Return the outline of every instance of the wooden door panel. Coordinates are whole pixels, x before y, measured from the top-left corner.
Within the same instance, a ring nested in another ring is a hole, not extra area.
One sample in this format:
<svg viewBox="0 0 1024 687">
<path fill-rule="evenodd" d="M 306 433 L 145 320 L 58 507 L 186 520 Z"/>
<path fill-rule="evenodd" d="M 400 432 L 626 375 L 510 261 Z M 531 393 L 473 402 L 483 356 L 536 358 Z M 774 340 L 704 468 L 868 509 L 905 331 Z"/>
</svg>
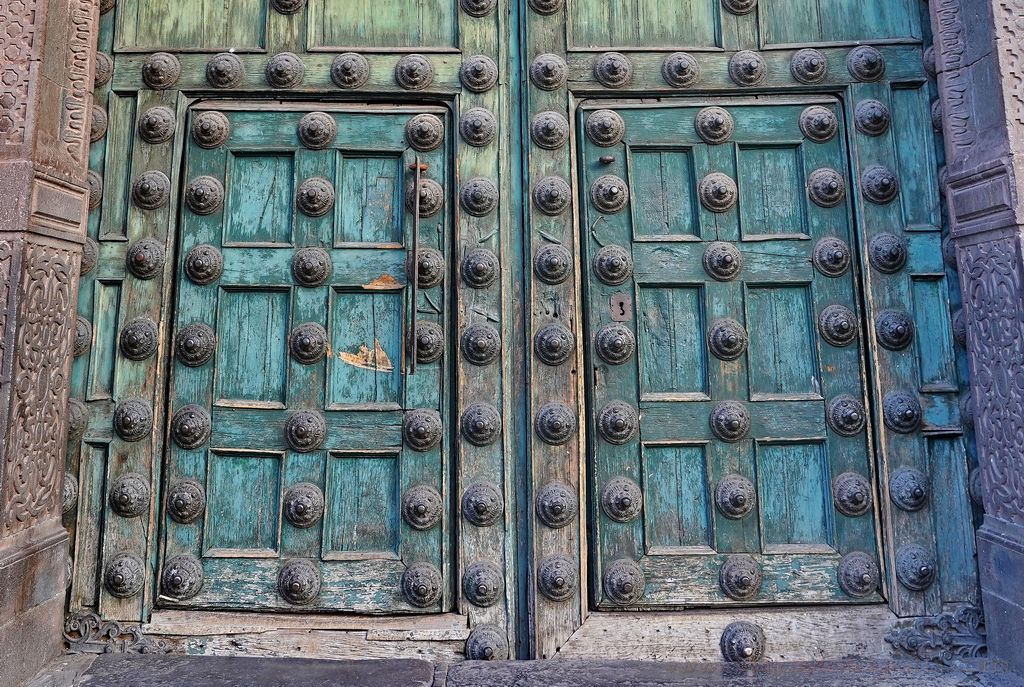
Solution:
<svg viewBox="0 0 1024 687">
<path fill-rule="evenodd" d="M 808 215 L 804 202 L 806 197 L 801 184 L 803 157 L 801 146 L 784 144 L 769 146 L 747 145 L 737 147 L 737 184 L 741 190 L 743 202 L 739 203 L 739 223 L 742 239 L 746 241 L 798 236 L 805 237 L 807 233 L 805 225 Z"/>
<path fill-rule="evenodd" d="M 457 46 L 458 21 L 457 3 L 446 0 L 347 0 L 343 3 L 326 0 L 311 0 L 308 5 L 307 42 L 310 50 L 334 50 L 371 45 L 374 49 L 389 48 L 413 48 L 417 50 L 454 50 Z"/>
<path fill-rule="evenodd" d="M 678 239 L 681 235 L 700 238 L 699 205 L 692 196 L 674 192 L 677 188 L 696 185 L 695 169 L 700 163 L 694 159 L 695 153 L 694 149 L 646 148 L 631 145 L 629 161 L 630 176 L 635 185 L 646 190 L 636 200 L 632 207 L 633 214 L 634 240 Z"/>
<path fill-rule="evenodd" d="M 651 286 L 638 288 L 637 309 L 640 318 L 638 336 L 638 358 L 640 362 L 640 393 L 643 400 L 657 400 L 661 398 L 709 398 L 708 364 L 703 337 L 698 334 L 706 328 L 703 304 L 704 292 L 700 286 L 684 286 L 662 287 Z"/>
<path fill-rule="evenodd" d="M 758 442 L 755 446 L 755 470 L 761 530 L 761 549 L 767 554 L 794 553 L 814 553 L 831 554 L 835 552 L 833 530 L 834 511 L 829 484 L 830 470 L 826 445 L 821 440 L 789 443 Z"/>
<path fill-rule="evenodd" d="M 635 328 L 636 356 L 622 364 L 609 364 L 607 353 L 591 350 L 592 473 L 596 482 L 597 606 L 661 607 L 697 603 L 709 604 L 879 600 L 877 588 L 855 596 L 841 589 L 837 570 L 844 556 L 856 552 L 870 556 L 879 581 L 874 519 L 871 512 L 839 513 L 833 484 L 842 473 L 855 473 L 863 504 L 871 501 L 873 457 L 866 417 L 866 390 L 852 246 L 855 240 L 846 179 L 848 162 L 842 137 L 807 140 L 798 126 L 808 107 L 826 108 L 838 122 L 843 117 L 835 102 L 764 105 L 723 102 L 719 111 L 684 106 L 617 108 L 625 128 L 621 145 L 600 147 L 591 139 L 582 145 L 586 202 L 589 327 L 594 333 L 611 326 Z M 622 560 L 633 560 L 646 583 L 643 594 L 624 601 L 608 589 Z M 762 579 L 749 593 L 732 590 L 726 580 L 737 564 L 753 566 Z M 640 208 L 630 213 L 600 194 L 618 184 Z M 636 305 L 629 318 L 615 317 L 609 306 L 625 293 Z M 813 254 L 839 249 L 845 264 L 834 273 Z M 845 329 L 837 335 L 825 315 L 838 309 Z M 642 229 L 659 212 L 664 229 L 657 234 Z M 666 216 L 668 202 L 701 208 Z M 846 409 L 856 417 L 850 428 L 835 421 Z M 623 504 L 643 498 L 644 507 L 622 512 Z M 738 480 L 743 504 L 730 503 Z M 706 127 L 710 120 L 726 133 L 719 138 Z M 584 111 L 583 117 L 608 117 L 604 112 Z M 822 177 L 832 190 L 820 191 Z"/>
<path fill-rule="evenodd" d="M 347 292 L 332 291 L 329 308 L 330 328 L 333 355 L 327 360 L 327 407 L 340 409 L 345 407 L 354 408 L 398 409 L 402 406 L 403 386 L 402 361 L 405 310 L 402 291 Z"/>
<path fill-rule="evenodd" d="M 713 48 L 721 45 L 719 23 L 721 9 L 719 0 L 694 0 L 667 3 L 656 0 L 574 0 L 568 3 L 568 19 L 571 35 L 570 44 L 578 48 L 631 46 L 668 47 L 680 46 Z"/>
<path fill-rule="evenodd" d="M 748 386 L 751 400 L 791 400 L 795 398 L 821 399 L 820 365 L 817 359 L 817 337 L 810 289 L 805 285 L 765 286 L 750 285 L 745 290 L 745 318 L 750 332 L 759 332 L 761 336 L 751 338 L 748 344 Z"/>
<path fill-rule="evenodd" d="M 229 154 L 226 173 L 226 203 L 222 240 L 224 245 L 237 246 L 275 244 L 289 245 L 293 244 L 291 213 L 294 203 L 295 154 L 291 152 L 273 154 L 251 151 L 240 151 Z"/>
<path fill-rule="evenodd" d="M 895 148 L 895 167 L 901 171 L 901 189 L 899 206 L 904 226 L 911 232 L 919 231 L 932 232 L 942 224 L 939 186 L 931 181 L 928 175 L 911 173 L 915 170 L 925 169 L 935 165 L 935 151 L 930 145 L 931 135 L 934 131 L 931 104 L 924 88 L 895 88 L 890 91 L 893 128 L 900 133 L 902 143 Z M 936 272 L 941 271 L 936 262 Z"/>
<path fill-rule="evenodd" d="M 920 14 L 914 0 L 761 0 L 758 4 L 758 16 L 763 46 L 785 44 L 802 46 L 807 44 L 890 40 L 904 41 L 921 38 Z"/>
<path fill-rule="evenodd" d="M 915 337 L 915 343 L 920 364 L 920 388 L 924 390 L 946 392 L 957 387 L 956 354 L 953 348 L 953 343 L 948 337 Z M 924 276 L 912 281 L 912 312 L 915 325 L 923 331 L 952 331 L 948 295 L 949 289 L 944 275 Z"/>
<path fill-rule="evenodd" d="M 325 560 L 400 559 L 399 540 L 400 519 L 399 491 L 400 455 L 396 453 L 361 453 L 332 453 L 327 464 L 325 528 L 321 556 Z"/>
<path fill-rule="evenodd" d="M 123 280 L 106 278 L 92 283 L 92 293 L 87 295 L 92 299 L 93 311 L 90 320 L 93 324 L 94 335 L 87 376 L 85 397 L 86 401 L 92 401 L 112 398 L 115 384 L 117 349 L 117 335 L 124 290 Z"/>
<path fill-rule="evenodd" d="M 206 472 L 206 487 L 207 503 L 202 536 L 203 556 L 211 558 L 276 558 L 280 551 L 280 501 L 284 455 L 279 452 L 243 450 L 239 451 L 210 451 Z"/>
<path fill-rule="evenodd" d="M 268 3 L 263 0 L 193 0 L 169 5 L 161 0 L 126 0 L 118 4 L 116 39 L 116 46 L 119 51 L 148 52 L 156 50 L 184 51 L 259 50 L 266 47 L 266 26 L 269 10 Z"/>
<path fill-rule="evenodd" d="M 445 381 L 447 355 L 420 361 L 412 375 L 411 355 L 422 356 L 411 322 L 445 332 L 448 288 L 443 272 L 420 285 L 415 309 L 407 271 L 414 243 L 411 164 L 419 158 L 426 166 L 423 175 L 440 190 L 440 206 L 424 212 L 417 251 L 432 251 L 446 262 L 449 232 L 444 197 L 448 165 L 446 148 L 419 154 L 403 142 L 407 120 L 424 110 L 398 108 L 377 113 L 340 109 L 314 115 L 338 128 L 337 138 L 327 146 L 306 147 L 296 136 L 304 110 L 230 109 L 226 111 L 196 110 L 191 117 L 220 120 L 228 133 L 215 146 L 193 137 L 185 154 L 185 205 L 181 219 L 173 370 L 169 395 L 171 410 L 161 603 L 175 607 L 307 609 L 372 613 L 435 612 L 450 603 L 441 577 L 447 566 L 448 507 Z M 414 442 L 410 420 L 426 412 L 425 443 Z M 188 497 L 197 504 L 201 517 L 181 512 Z M 426 521 L 415 520 L 419 502 Z"/>
<path fill-rule="evenodd" d="M 267 343 L 286 340 L 291 319 L 290 294 L 286 289 L 247 289 L 243 290 L 225 290 L 219 293 L 216 316 L 217 330 L 232 334 L 218 338 L 217 349 L 213 359 L 214 373 L 213 403 L 219 406 L 242 406 L 272 408 L 285 408 L 287 400 L 287 351 L 281 346 Z"/>
<path fill-rule="evenodd" d="M 356 152 L 341 155 L 340 163 L 343 193 L 340 199 L 342 216 L 336 225 L 333 244 L 337 247 L 347 244 L 401 245 L 403 241 L 403 226 L 393 209 L 401 205 L 402 154 L 395 152 L 385 152 L 376 151 L 363 155 Z"/>
<path fill-rule="evenodd" d="M 716 547 L 713 511 L 714 503 L 709 489 L 710 479 L 706 445 L 648 445 L 642 448 L 645 470 L 643 484 L 647 514 L 644 521 L 644 533 L 650 555 L 712 554 Z"/>
</svg>

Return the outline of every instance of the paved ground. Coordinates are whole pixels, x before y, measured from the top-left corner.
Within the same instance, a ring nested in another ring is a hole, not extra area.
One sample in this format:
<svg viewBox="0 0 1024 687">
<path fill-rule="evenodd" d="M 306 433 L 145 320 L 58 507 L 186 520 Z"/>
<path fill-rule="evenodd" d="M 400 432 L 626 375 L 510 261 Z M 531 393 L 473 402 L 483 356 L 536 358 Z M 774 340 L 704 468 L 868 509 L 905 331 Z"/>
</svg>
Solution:
<svg viewBox="0 0 1024 687">
<path fill-rule="evenodd" d="M 994 664 L 980 664 L 949 668 L 913 660 L 883 662 L 850 660 L 822 663 L 764 663 L 755 665 L 564 660 L 462 663 L 435 677 L 434 665 L 420 660 L 335 661 L 308 659 L 109 654 L 100 656 L 84 655 L 64 657 L 32 682 L 31 687 L 432 687 L 749 687 L 1024 687 L 1024 680 Z"/>
<path fill-rule="evenodd" d="M 993 666 L 984 669 L 952 669 L 917 661 L 842 661 L 823 663 L 763 663 L 754 665 L 632 662 L 620 661 L 605 662 L 554 660 L 542 662 L 466 663 L 454 667 L 448 672 L 447 687 L 493 687 L 500 685 L 519 687 L 815 687 L 823 686 L 848 687 L 1022 687 L 1024 680 Z"/>
</svg>

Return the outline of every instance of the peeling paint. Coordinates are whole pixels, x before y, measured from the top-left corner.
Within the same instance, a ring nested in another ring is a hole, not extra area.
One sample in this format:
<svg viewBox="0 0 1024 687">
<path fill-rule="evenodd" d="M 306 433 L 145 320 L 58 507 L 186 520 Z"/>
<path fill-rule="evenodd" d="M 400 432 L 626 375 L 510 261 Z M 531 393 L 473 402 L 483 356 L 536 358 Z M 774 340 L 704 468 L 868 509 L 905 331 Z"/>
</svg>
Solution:
<svg viewBox="0 0 1024 687">
<path fill-rule="evenodd" d="M 372 352 L 366 344 L 360 345 L 358 352 L 352 353 L 342 351 L 338 353 L 338 357 L 341 361 L 359 368 L 371 370 L 379 372 L 391 372 L 394 368 L 392 362 L 382 347 L 379 340 L 375 338 L 374 343 L 374 348 Z"/>
<path fill-rule="evenodd" d="M 392 290 L 401 286 L 400 282 L 393 276 L 389 274 L 382 274 L 381 276 L 364 285 L 363 288 L 367 290 Z"/>
</svg>

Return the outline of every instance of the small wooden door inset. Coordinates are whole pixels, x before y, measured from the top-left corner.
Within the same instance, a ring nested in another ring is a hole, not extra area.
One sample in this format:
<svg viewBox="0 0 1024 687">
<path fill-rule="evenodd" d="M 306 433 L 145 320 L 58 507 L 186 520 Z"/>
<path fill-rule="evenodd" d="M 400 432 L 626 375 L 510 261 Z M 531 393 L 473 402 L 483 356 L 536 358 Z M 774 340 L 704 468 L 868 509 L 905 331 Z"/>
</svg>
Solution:
<svg viewBox="0 0 1024 687">
<path fill-rule="evenodd" d="M 161 603 L 178 607 L 329 610 L 368 613 L 436 612 L 449 607 L 448 417 L 446 395 L 449 213 L 447 202 L 449 146 L 444 144 L 445 112 L 419 108 L 280 108 L 227 106 L 191 112 L 183 184 L 164 502 L 165 535 L 160 576 Z M 415 160 L 421 160 L 418 290 L 411 286 Z M 428 118 L 424 130 L 437 136 L 417 151 L 407 143 L 407 122 L 417 116 Z"/>
<path fill-rule="evenodd" d="M 842 110 L 836 101 L 722 101 L 712 105 L 589 106 L 581 111 L 581 166 L 587 316 L 593 534 L 596 552 L 595 601 L 598 608 L 698 605 L 881 601 L 871 440 L 857 279 L 859 273 Z"/>
</svg>

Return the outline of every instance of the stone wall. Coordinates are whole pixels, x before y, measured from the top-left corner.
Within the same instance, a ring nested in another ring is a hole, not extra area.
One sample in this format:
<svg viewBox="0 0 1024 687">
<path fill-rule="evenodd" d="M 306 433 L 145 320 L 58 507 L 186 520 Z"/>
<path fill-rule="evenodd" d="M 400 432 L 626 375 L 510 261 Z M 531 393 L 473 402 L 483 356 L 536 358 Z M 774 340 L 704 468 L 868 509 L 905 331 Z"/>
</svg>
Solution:
<svg viewBox="0 0 1024 687">
<path fill-rule="evenodd" d="M 1024 0 L 932 0 L 931 7 L 947 159 L 945 190 L 962 285 L 981 476 L 981 492 L 986 516 L 978 534 L 979 564 L 990 651 L 1024 671 L 1024 656 L 1014 640 L 1024 635 L 1024 509 L 1024 255 L 1022 244 L 1024 228 L 1024 71 Z"/>
<path fill-rule="evenodd" d="M 60 521 L 63 493 L 65 422 L 79 264 L 87 209 L 86 170 L 91 119 L 92 70 L 98 5 L 92 0 L 0 0 L 0 667 L 0 684 L 16 684 L 32 675 L 60 649 L 67 561 L 66 535 Z"/>
</svg>

